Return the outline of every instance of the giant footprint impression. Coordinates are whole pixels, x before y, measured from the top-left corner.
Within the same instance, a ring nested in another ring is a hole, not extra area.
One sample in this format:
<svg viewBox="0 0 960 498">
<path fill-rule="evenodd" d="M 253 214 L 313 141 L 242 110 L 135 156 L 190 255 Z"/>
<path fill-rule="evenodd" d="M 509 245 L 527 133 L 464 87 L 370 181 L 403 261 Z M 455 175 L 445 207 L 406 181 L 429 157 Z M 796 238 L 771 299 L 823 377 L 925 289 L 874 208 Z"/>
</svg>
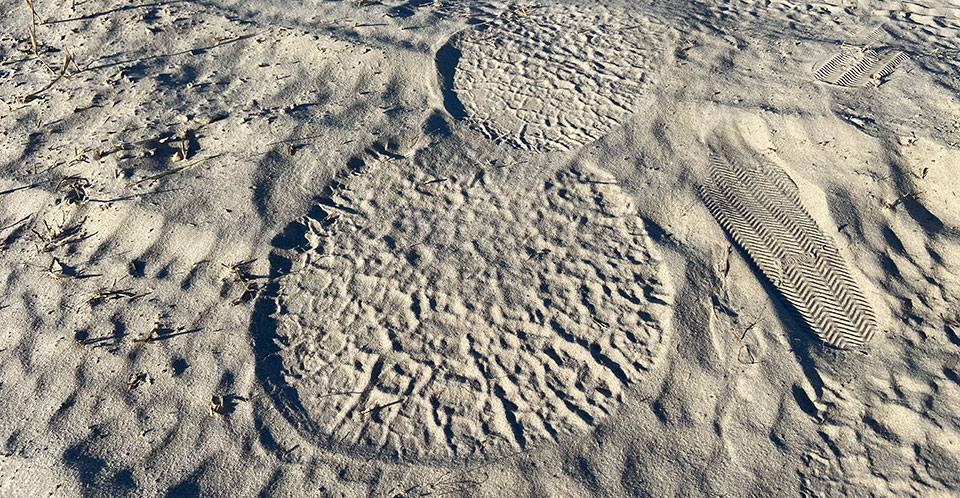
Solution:
<svg viewBox="0 0 960 498">
<path fill-rule="evenodd" d="M 545 151 L 574 149 L 600 138 L 635 112 L 647 86 L 651 84 L 649 71 L 655 69 L 664 50 L 658 50 L 676 33 L 662 22 L 639 12 L 623 13 L 613 12 L 601 6 L 564 4 L 557 6 L 518 7 L 490 21 L 456 35 L 437 56 L 442 71 L 451 58 L 457 58 L 456 68 L 446 68 L 447 90 L 455 97 L 446 105 L 452 114 L 463 118 L 488 138 L 526 150 Z"/>
<path fill-rule="evenodd" d="M 517 196 L 455 178 L 424 179 L 408 161 L 377 165 L 361 175 L 347 175 L 335 194 L 320 203 L 324 211 L 310 236 L 315 242 L 298 263 L 304 266 L 281 280 L 277 325 L 285 383 L 295 390 L 298 403 L 317 443 L 351 454 L 418 460 L 485 459 L 536 446 L 588 430 L 617 408 L 629 385 L 640 380 L 662 352 L 669 318 L 669 290 L 658 271 L 659 259 L 629 198 L 608 177 L 585 166 L 564 170 L 535 190 Z"/>
<path fill-rule="evenodd" d="M 311 244 L 292 265 L 299 269 L 281 280 L 275 319 L 282 363 L 278 406 L 306 438 L 346 454 L 432 461 L 487 459 L 552 442 L 590 429 L 617 408 L 629 386 L 640 380 L 662 354 L 669 317 L 670 291 L 659 271 L 659 260 L 629 197 L 602 171 L 583 165 L 563 170 L 540 188 L 518 195 L 455 178 L 423 179 L 407 161 L 395 161 L 343 176 L 318 208 L 320 222 L 310 231 Z M 458 56 L 437 64 L 457 63 L 443 76 L 457 108 L 447 108 L 495 141 L 538 152 L 575 148 L 604 135 L 632 112 L 646 82 L 647 50 L 667 28 L 643 16 L 631 17 L 631 26 L 620 25 L 618 16 L 596 6 L 518 8 L 455 36 L 441 52 L 454 51 Z"/>
</svg>

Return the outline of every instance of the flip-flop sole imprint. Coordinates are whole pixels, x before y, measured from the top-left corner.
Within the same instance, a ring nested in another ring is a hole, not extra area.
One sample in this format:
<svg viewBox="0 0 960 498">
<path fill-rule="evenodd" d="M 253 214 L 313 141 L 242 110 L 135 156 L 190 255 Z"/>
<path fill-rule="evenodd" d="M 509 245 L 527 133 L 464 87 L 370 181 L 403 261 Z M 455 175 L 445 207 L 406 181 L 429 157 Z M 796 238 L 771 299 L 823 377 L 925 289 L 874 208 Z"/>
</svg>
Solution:
<svg viewBox="0 0 960 498">
<path fill-rule="evenodd" d="M 304 253 L 304 267 L 282 280 L 277 325 L 285 380 L 299 399 L 299 420 L 308 420 L 318 444 L 350 454 L 417 460 L 483 459 L 547 443 L 588 429 L 617 408 L 629 384 L 640 381 L 661 355 L 669 313 L 668 286 L 662 283 L 654 250 L 627 197 L 618 188 L 584 172 L 567 170 L 534 192 L 514 197 L 452 179 L 432 182 L 393 162 L 347 180 L 343 195 L 323 201 L 328 226 L 316 234 L 317 249 Z"/>
<path fill-rule="evenodd" d="M 838 54 L 814 71 L 814 75 L 818 80 L 828 83 L 846 87 L 862 87 L 892 74 L 897 67 L 909 58 L 904 53 L 894 50 L 885 50 L 877 51 L 868 49 L 851 51 Z"/>
<path fill-rule="evenodd" d="M 848 270 L 836 247 L 801 205 L 797 186 L 777 165 L 741 157 L 733 161 L 718 154 L 711 157 L 711 183 L 701 186 L 701 195 L 712 214 L 749 256 L 780 293 L 824 342 L 839 348 L 863 346 L 875 333 L 877 325 L 869 305 Z"/>
<path fill-rule="evenodd" d="M 543 151 L 573 149 L 600 138 L 634 112 L 649 82 L 649 72 L 657 67 L 659 54 L 667 53 L 672 31 L 657 20 L 632 12 L 628 14 L 612 12 L 601 6 L 568 5 L 531 8 L 521 14 L 508 14 L 458 35 L 449 43 L 461 53 L 452 78 L 452 88 L 472 125 L 490 138 L 524 149 Z"/>
</svg>

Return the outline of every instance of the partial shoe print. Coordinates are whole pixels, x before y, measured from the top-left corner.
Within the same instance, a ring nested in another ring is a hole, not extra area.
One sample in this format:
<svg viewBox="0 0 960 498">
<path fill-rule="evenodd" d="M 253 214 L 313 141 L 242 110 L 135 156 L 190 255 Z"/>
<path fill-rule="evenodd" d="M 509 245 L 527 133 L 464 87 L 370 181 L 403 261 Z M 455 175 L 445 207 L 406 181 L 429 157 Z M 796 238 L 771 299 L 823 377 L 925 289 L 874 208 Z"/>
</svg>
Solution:
<svg viewBox="0 0 960 498">
<path fill-rule="evenodd" d="M 814 76 L 817 80 L 827 83 L 845 87 L 863 87 L 870 84 L 879 85 L 903 63 L 909 59 L 907 55 L 900 51 L 889 47 L 869 48 L 880 42 L 886 33 L 881 26 L 872 32 L 868 39 L 867 43 L 860 47 L 848 47 L 818 67 L 814 72 Z"/>
</svg>

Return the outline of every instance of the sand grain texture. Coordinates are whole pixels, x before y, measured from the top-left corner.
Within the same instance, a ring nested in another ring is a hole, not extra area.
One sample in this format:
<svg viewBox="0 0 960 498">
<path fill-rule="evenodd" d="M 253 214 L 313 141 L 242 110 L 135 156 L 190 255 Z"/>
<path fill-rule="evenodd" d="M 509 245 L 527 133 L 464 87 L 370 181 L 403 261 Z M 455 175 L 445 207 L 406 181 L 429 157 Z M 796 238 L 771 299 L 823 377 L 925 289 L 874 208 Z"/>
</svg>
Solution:
<svg viewBox="0 0 960 498">
<path fill-rule="evenodd" d="M 955 171 L 960 160 L 960 8 L 955 2 L 911 1 L 642 2 L 356 1 L 53 2 L 0 0 L 0 326 L 0 497 L 12 496 L 584 496 L 955 496 L 960 488 L 960 197 Z M 783 292 L 792 275 L 824 287 Z M 853 345 L 869 338 L 866 348 L 833 349 L 818 338 Z M 794 235 L 770 236 L 774 224 Z"/>
</svg>

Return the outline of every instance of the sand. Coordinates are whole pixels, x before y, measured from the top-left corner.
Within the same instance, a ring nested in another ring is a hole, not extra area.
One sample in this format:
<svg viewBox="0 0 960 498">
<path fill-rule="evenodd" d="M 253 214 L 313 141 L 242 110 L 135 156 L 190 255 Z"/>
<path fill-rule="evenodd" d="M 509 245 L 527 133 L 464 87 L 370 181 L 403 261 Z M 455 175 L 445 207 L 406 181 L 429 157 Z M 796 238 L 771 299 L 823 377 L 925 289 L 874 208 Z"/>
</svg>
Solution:
<svg viewBox="0 0 960 498">
<path fill-rule="evenodd" d="M 0 496 L 953 496 L 960 492 L 960 126 L 960 4 L 933 1 L 581 2 L 312 1 L 308 2 L 32 2 L 1 1 L 0 9 L 0 306 Z"/>
</svg>

